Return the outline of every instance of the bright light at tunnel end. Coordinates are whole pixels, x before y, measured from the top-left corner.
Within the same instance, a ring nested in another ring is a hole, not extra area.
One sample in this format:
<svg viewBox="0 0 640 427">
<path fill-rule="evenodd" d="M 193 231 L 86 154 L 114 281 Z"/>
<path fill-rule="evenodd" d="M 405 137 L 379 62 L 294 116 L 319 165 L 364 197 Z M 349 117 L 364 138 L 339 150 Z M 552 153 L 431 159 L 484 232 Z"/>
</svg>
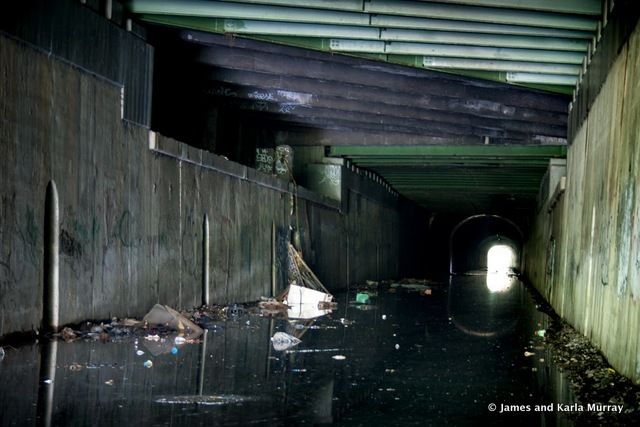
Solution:
<svg viewBox="0 0 640 427">
<path fill-rule="evenodd" d="M 486 284 L 489 291 L 493 293 L 506 292 L 512 287 L 515 279 L 512 274 L 516 260 L 516 255 L 514 251 L 510 246 L 502 244 L 498 244 L 491 247 L 487 253 L 487 273 Z"/>
</svg>

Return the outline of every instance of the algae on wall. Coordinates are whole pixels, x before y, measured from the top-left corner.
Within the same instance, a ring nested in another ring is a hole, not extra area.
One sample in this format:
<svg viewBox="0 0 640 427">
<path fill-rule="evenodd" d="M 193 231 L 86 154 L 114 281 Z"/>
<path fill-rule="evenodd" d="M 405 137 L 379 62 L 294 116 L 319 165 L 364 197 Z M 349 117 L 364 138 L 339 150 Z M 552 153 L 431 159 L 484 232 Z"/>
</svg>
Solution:
<svg viewBox="0 0 640 427">
<path fill-rule="evenodd" d="M 559 314 L 592 340 L 616 369 L 636 382 L 640 383 L 640 304 L 638 300 L 640 296 L 640 23 L 617 58 L 588 116 L 573 140 L 567 156 L 567 188 L 559 203 L 548 213 L 546 207 L 539 212 L 527 245 L 527 273 L 530 280 L 550 302 Z"/>
</svg>

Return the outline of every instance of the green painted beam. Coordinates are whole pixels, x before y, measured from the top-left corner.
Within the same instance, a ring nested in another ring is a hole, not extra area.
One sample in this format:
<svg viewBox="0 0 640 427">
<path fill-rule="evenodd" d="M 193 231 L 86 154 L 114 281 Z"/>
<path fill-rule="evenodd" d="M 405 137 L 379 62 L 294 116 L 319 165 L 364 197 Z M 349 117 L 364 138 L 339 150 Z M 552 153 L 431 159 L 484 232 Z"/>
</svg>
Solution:
<svg viewBox="0 0 640 427">
<path fill-rule="evenodd" d="M 533 26 L 557 28 L 585 31 L 594 31 L 597 27 L 597 20 L 591 17 L 558 13 L 551 13 L 498 8 L 466 6 L 448 4 L 395 0 L 371 0 L 365 3 L 365 11 L 371 13 L 410 16 L 430 18 L 459 20 L 500 24 Z"/>
<path fill-rule="evenodd" d="M 582 52 L 586 52 L 588 48 L 588 41 L 579 39 L 505 35 L 496 35 L 468 32 L 434 31 L 399 29 L 382 29 L 381 27 L 379 37 L 382 40 L 388 41 L 419 42 L 424 43 L 495 47 L 518 48 L 542 50 L 562 50 Z"/>
<path fill-rule="evenodd" d="M 386 172 L 382 168 L 394 167 L 413 168 L 431 168 L 446 167 L 473 166 L 489 168 L 502 167 L 514 167 L 526 165 L 538 167 L 545 170 L 548 165 L 548 160 L 524 160 L 519 163 L 503 160 L 504 161 L 490 163 L 479 161 L 469 161 L 471 160 L 457 162 L 449 160 L 444 160 L 440 162 L 419 160 L 412 161 L 406 160 L 361 160 L 350 158 L 349 159 L 360 167 L 365 168 L 372 168 L 382 173 Z"/>
<path fill-rule="evenodd" d="M 437 0 L 441 3 L 459 4 L 472 6 L 495 7 L 500 7 L 512 9 L 521 9 L 550 12 L 579 14 L 592 15 L 599 15 L 602 10 L 602 0 L 503 0 Z"/>
<path fill-rule="evenodd" d="M 329 147 L 328 152 L 330 156 L 445 156 L 455 157 L 457 156 L 514 157 L 528 156 L 551 157 L 566 157 L 567 146 L 545 145 L 476 145 L 448 146 L 432 145 L 430 146 L 334 146 Z"/>
<path fill-rule="evenodd" d="M 484 33 L 486 34 L 509 35 L 515 35 L 562 38 L 570 38 L 587 40 L 591 40 L 594 32 L 530 26 L 532 24 L 524 25 L 511 25 L 497 24 L 459 20 L 436 19 L 407 16 L 381 15 L 371 15 L 371 25 L 386 28 L 399 28 L 431 30 Z"/>
<path fill-rule="evenodd" d="M 227 19 L 224 25 L 224 31 L 239 34 L 253 34 L 304 37 L 317 37 L 393 41 L 477 46 L 500 47 L 543 50 L 561 50 L 581 52 L 586 52 L 588 48 L 588 41 L 583 39 L 506 35 L 497 35 L 481 33 L 446 31 L 431 31 L 407 29 L 388 29 L 372 26 L 365 27 L 361 26 L 331 25 L 288 22 L 251 20 Z"/>
<path fill-rule="evenodd" d="M 516 72 L 527 72 L 553 74 L 557 74 L 578 75 L 581 69 L 580 65 L 553 63 L 544 63 L 533 61 L 514 61 L 490 59 L 470 58 L 451 58 L 431 56 L 423 56 L 423 66 L 429 68 L 443 69 L 489 71 Z"/>
<path fill-rule="evenodd" d="M 137 14 L 158 14 L 182 16 L 194 16 L 239 19 L 268 20 L 292 22 L 334 24 L 341 25 L 356 25 L 369 26 L 369 16 L 365 13 L 303 8 L 223 2 L 219 1 L 189 0 L 174 1 L 156 0 L 131 0 L 129 4 L 130 10 Z"/>
<path fill-rule="evenodd" d="M 224 0 L 228 2 L 272 5 L 294 7 L 309 7 L 319 9 L 331 9 L 348 11 L 359 12 L 363 11 L 363 0 L 320 0 L 322 1 L 314 0 Z"/>
</svg>

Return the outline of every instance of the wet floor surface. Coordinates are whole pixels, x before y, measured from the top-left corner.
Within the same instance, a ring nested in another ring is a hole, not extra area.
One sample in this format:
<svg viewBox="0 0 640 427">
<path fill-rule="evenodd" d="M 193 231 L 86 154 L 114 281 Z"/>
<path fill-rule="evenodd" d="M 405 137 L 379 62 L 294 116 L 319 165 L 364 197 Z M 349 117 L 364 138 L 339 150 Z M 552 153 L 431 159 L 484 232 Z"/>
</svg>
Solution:
<svg viewBox="0 0 640 427">
<path fill-rule="evenodd" d="M 557 404 L 574 402 L 565 379 L 553 365 L 543 339 L 535 332 L 546 327 L 548 316 L 538 311 L 526 288 L 516 280 L 507 287 L 488 282 L 485 276 L 457 277 L 450 282 L 434 286 L 430 295 L 382 286 L 369 290 L 377 293 L 368 304 L 355 304 L 356 292 L 337 294 L 338 308 L 331 314 L 315 320 L 293 322 L 240 312 L 226 321 L 212 322 L 200 340 L 177 344 L 171 336 L 162 342 L 129 336 L 113 342 L 88 341 L 62 342 L 8 348 L 0 366 L 0 425 L 216 425 L 225 426 L 268 425 L 462 425 L 571 425 L 568 415 L 557 409 Z M 284 351 L 275 350 L 270 339 L 278 331 L 300 338 L 301 343 Z M 511 411 L 500 413 L 502 405 L 510 405 Z M 553 410 L 539 406 L 553 404 Z"/>
</svg>

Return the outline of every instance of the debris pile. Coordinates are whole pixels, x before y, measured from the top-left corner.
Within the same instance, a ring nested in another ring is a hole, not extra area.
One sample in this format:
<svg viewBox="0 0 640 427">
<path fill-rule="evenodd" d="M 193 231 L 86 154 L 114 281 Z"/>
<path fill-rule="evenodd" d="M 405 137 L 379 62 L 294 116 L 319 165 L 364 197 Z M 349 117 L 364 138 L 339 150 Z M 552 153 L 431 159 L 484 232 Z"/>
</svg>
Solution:
<svg viewBox="0 0 640 427">
<path fill-rule="evenodd" d="M 291 244 L 288 245 L 289 261 L 289 286 L 275 299 L 279 302 L 287 306 L 287 316 L 291 319 L 310 319 L 322 316 L 328 313 L 334 308 L 333 297 L 313 272 L 304 261 L 302 257 Z"/>
<path fill-rule="evenodd" d="M 538 303 L 537 308 L 550 316 L 551 322 L 547 329 L 542 329 L 534 332 L 535 336 L 543 339 L 545 344 L 551 349 L 551 356 L 554 362 L 567 377 L 578 402 L 585 405 L 594 404 L 623 405 L 622 413 L 585 411 L 572 413 L 577 425 L 602 425 L 606 422 L 608 426 L 640 425 L 640 386 L 633 384 L 631 380 L 617 373 L 608 363 L 606 359 L 587 337 L 581 334 L 556 314 L 543 297 L 531 288 L 533 298 Z"/>
</svg>

